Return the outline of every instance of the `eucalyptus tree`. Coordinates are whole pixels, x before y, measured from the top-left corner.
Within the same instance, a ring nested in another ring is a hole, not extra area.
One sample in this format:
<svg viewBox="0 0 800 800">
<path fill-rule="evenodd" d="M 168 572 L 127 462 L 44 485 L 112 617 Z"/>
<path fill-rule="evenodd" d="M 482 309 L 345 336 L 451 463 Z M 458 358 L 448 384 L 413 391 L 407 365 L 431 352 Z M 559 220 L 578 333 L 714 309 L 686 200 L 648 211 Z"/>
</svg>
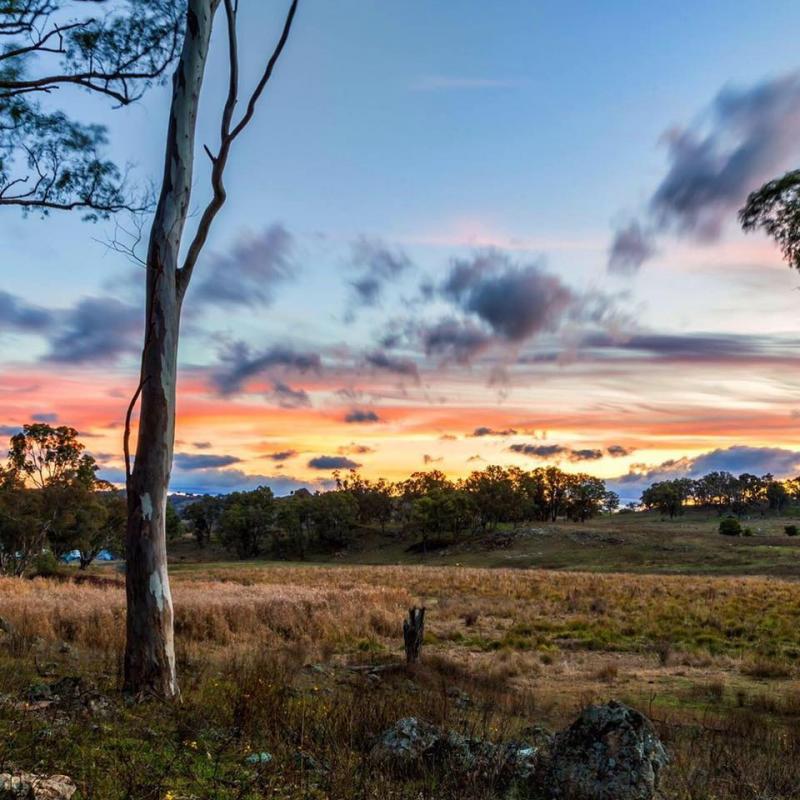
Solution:
<svg viewBox="0 0 800 800">
<path fill-rule="evenodd" d="M 173 698 L 179 694 L 174 658 L 172 605 L 166 565 L 166 500 L 173 456 L 178 335 L 183 298 L 212 225 L 226 199 L 224 174 L 233 145 L 250 122 L 288 39 L 298 2 L 291 1 L 279 38 L 239 118 L 235 118 L 239 95 L 238 0 L 0 0 L 0 205 L 47 212 L 80 209 L 88 219 L 97 219 L 124 210 L 142 211 L 146 204 L 131 194 L 124 170 L 105 156 L 106 128 L 79 120 L 59 107 L 68 88 L 82 90 L 120 107 L 136 101 L 153 84 L 166 76 L 175 60 L 163 176 L 150 230 L 146 264 L 145 328 L 140 377 L 126 415 L 124 439 L 128 509 L 126 540 L 127 639 L 124 664 L 126 688 L 137 694 Z M 194 169 L 197 115 L 213 27 L 220 7 L 227 29 L 228 92 L 221 110 L 219 143 L 215 151 L 204 148 L 211 161 L 211 195 L 188 242 L 184 235 L 189 212 Z M 134 459 L 130 451 L 131 422 L 139 404 L 138 434 Z"/>
<path fill-rule="evenodd" d="M 126 209 L 141 208 L 142 202 L 131 196 L 123 170 L 103 154 L 108 134 L 103 126 L 82 121 L 60 108 L 73 98 L 73 92 L 82 91 L 117 108 L 138 101 L 147 89 L 165 76 L 180 47 L 184 20 L 178 4 L 170 0 L 116 0 L 93 2 L 86 0 L 0 0 L 0 206 L 15 206 L 45 213 L 55 210 L 79 210 L 93 219 Z"/>
<path fill-rule="evenodd" d="M 744 230 L 749 232 L 761 229 L 774 239 L 781 249 L 784 258 L 791 267 L 800 269 L 800 170 L 794 170 L 766 183 L 748 196 L 745 206 L 739 211 L 739 220 Z"/>
<path fill-rule="evenodd" d="M 288 39 L 297 8 L 297 0 L 291 0 L 281 33 L 238 119 L 236 113 L 239 96 L 238 0 L 185 0 L 185 34 L 172 83 L 172 95 L 166 139 L 164 171 L 147 249 L 145 329 L 140 378 L 127 412 L 124 439 L 128 509 L 126 544 L 127 633 L 124 666 L 126 690 L 172 699 L 179 694 L 174 655 L 172 602 L 167 569 L 165 529 L 167 496 L 173 458 L 178 345 L 181 311 L 187 288 L 215 218 L 226 201 L 225 170 L 234 144 L 254 117 L 255 111 Z M 214 151 L 206 145 L 204 149 L 211 162 L 210 198 L 200 214 L 194 232 L 186 238 L 195 163 L 197 114 L 209 55 L 212 31 L 220 6 L 225 23 L 229 88 L 220 113 L 219 140 Z M 132 460 L 129 446 L 132 418 L 138 402 L 139 414 L 135 456 Z"/>
</svg>

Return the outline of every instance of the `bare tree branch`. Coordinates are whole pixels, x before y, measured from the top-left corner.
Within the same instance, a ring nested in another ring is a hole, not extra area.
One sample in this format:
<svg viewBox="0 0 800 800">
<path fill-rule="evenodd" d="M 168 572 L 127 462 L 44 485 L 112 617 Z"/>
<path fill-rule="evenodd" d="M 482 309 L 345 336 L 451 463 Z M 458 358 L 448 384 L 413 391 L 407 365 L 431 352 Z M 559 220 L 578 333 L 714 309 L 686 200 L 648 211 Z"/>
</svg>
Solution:
<svg viewBox="0 0 800 800">
<path fill-rule="evenodd" d="M 181 302 L 189 283 L 194 268 L 205 244 L 212 224 L 227 198 L 224 182 L 224 174 L 232 144 L 252 119 L 258 102 L 270 78 L 287 42 L 298 5 L 298 0 L 292 0 L 280 37 L 260 79 L 248 102 L 246 110 L 239 123 L 232 127 L 234 113 L 238 98 L 239 66 L 236 26 L 238 3 L 233 0 L 225 0 L 226 19 L 228 24 L 229 88 L 221 119 L 220 148 L 215 156 L 206 146 L 206 151 L 212 162 L 211 180 L 213 195 L 202 214 L 194 237 L 188 249 L 183 265 L 177 272 L 178 296 Z"/>
</svg>

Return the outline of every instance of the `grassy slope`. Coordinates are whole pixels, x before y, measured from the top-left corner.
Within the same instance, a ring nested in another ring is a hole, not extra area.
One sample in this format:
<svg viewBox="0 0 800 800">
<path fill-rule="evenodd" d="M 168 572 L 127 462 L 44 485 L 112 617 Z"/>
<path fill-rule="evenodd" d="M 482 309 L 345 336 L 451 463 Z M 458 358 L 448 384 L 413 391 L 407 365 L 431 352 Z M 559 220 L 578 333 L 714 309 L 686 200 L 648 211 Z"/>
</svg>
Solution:
<svg viewBox="0 0 800 800">
<path fill-rule="evenodd" d="M 743 521 L 743 526 L 752 528 L 753 536 L 736 538 L 720 536 L 718 532 L 719 517 L 714 513 L 691 512 L 672 521 L 651 513 L 623 514 L 582 523 L 559 522 L 520 527 L 509 547 L 497 548 L 479 538 L 427 555 L 411 554 L 405 551 L 410 541 L 366 531 L 347 552 L 333 557 L 314 557 L 311 561 L 330 564 L 409 564 L 460 565 L 480 567 L 539 568 L 562 570 L 672 574 L 767 575 L 791 578 L 800 577 L 800 538 L 786 537 L 783 526 L 800 520 L 787 517 L 756 518 Z M 172 560 L 175 569 L 195 569 L 201 566 L 237 566 L 221 551 L 212 549 L 201 553 L 185 542 L 173 549 Z"/>
</svg>

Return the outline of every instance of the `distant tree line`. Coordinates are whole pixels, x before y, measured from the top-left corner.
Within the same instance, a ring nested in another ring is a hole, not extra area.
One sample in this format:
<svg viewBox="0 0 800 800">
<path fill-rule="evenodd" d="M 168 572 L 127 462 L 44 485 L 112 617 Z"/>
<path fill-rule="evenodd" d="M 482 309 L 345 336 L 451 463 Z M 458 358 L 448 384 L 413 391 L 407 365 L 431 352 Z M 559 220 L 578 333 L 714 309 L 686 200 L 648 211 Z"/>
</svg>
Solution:
<svg viewBox="0 0 800 800">
<path fill-rule="evenodd" d="M 565 519 L 582 522 L 604 512 L 611 513 L 620 505 L 618 495 L 607 490 L 603 481 L 590 475 L 566 473 L 554 466 L 528 471 L 492 466 L 454 482 L 439 470 L 414 473 L 405 480 L 394 483 L 382 479 L 371 481 L 356 471 L 336 475 L 336 489 L 314 494 L 301 490 L 286 498 L 275 498 L 267 487 L 216 497 L 207 496 L 187 506 L 183 514 L 200 547 L 214 539 L 239 558 L 273 556 L 305 558 L 309 550 L 336 550 L 350 545 L 356 536 L 370 528 L 407 538 L 422 551 L 481 534 L 491 534 L 502 524 L 518 524 Z"/>
<path fill-rule="evenodd" d="M 268 487 L 217 496 L 204 496 L 181 507 L 180 515 L 170 502 L 166 508 L 168 539 L 175 540 L 187 531 L 202 549 L 213 542 L 238 558 L 272 557 L 305 559 L 312 552 L 335 552 L 372 533 L 388 534 L 408 543 L 409 549 L 423 552 L 478 537 L 503 537 L 513 526 L 561 520 L 580 522 L 619 510 L 619 497 L 600 479 L 583 473 L 573 474 L 552 466 L 526 471 L 513 467 L 489 466 L 455 482 L 439 470 L 415 472 L 402 481 L 370 480 L 356 471 L 335 474 L 335 489 L 314 494 L 302 489 L 287 497 L 276 498 Z M 39 423 L 28 425 L 11 438 L 6 466 L 0 466 L 0 573 L 23 575 L 47 555 L 51 562 L 77 550 L 81 569 L 87 568 L 104 548 L 123 557 L 126 508 L 124 492 L 97 477 L 98 464 L 79 441 L 76 429 Z M 800 477 L 779 482 L 773 476 L 714 472 L 697 479 L 681 478 L 655 482 L 642 493 L 641 506 L 673 518 L 692 508 L 717 511 L 720 515 L 779 514 L 800 501 Z"/>
<path fill-rule="evenodd" d="M 697 479 L 681 478 L 656 482 L 647 488 L 642 494 L 641 502 L 645 508 L 657 511 L 672 518 L 684 513 L 687 507 L 705 509 L 739 516 L 756 513 L 764 514 L 768 512 L 781 513 L 792 503 L 800 502 L 800 477 L 788 480 L 775 480 L 771 473 L 762 476 L 746 473 L 736 476 L 726 471 L 715 471 Z"/>
</svg>

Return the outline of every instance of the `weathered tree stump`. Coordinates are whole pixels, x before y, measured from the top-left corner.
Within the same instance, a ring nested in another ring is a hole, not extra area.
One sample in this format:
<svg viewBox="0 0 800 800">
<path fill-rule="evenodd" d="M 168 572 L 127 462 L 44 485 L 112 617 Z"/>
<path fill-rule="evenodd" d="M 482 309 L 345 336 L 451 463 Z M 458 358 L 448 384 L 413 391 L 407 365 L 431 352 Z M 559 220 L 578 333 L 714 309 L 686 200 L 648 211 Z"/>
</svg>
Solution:
<svg viewBox="0 0 800 800">
<path fill-rule="evenodd" d="M 409 609 L 408 619 L 404 620 L 403 629 L 404 643 L 407 663 L 415 663 L 419 661 L 420 653 L 424 638 L 424 627 L 425 607 L 418 608 L 413 607 Z"/>
</svg>

